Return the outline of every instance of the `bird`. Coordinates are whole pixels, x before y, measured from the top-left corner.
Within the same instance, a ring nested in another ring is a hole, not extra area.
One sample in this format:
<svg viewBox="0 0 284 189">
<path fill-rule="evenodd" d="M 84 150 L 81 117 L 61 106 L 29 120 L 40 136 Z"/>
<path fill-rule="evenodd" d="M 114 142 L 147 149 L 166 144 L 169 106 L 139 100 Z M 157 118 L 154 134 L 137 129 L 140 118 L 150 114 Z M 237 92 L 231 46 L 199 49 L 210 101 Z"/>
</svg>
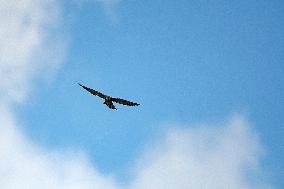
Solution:
<svg viewBox="0 0 284 189">
<path fill-rule="evenodd" d="M 104 94 L 100 92 L 93 89 L 87 87 L 79 83 L 77 84 L 79 85 L 86 90 L 92 94 L 101 98 L 104 99 L 104 103 L 102 104 L 104 104 L 109 108 L 114 110 L 118 110 L 117 109 L 114 105 L 113 102 L 121 104 L 127 106 L 138 106 L 141 104 L 134 102 L 133 102 L 119 98 L 115 98 Z"/>
</svg>

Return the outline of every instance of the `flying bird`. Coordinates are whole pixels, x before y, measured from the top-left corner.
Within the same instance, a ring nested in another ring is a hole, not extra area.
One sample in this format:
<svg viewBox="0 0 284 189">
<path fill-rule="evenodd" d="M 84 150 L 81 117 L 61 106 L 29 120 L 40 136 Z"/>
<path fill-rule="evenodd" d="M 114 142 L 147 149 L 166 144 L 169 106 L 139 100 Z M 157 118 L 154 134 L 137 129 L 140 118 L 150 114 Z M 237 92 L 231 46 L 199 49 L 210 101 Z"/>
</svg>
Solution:
<svg viewBox="0 0 284 189">
<path fill-rule="evenodd" d="M 113 109 L 117 110 L 115 106 L 114 107 L 113 102 L 128 106 L 137 106 L 141 104 L 137 103 L 126 100 L 119 98 L 114 98 L 110 96 L 104 94 L 93 89 L 87 87 L 78 83 L 80 86 L 92 94 L 101 98 L 105 100 L 104 103 L 107 106 L 111 109 Z"/>
</svg>

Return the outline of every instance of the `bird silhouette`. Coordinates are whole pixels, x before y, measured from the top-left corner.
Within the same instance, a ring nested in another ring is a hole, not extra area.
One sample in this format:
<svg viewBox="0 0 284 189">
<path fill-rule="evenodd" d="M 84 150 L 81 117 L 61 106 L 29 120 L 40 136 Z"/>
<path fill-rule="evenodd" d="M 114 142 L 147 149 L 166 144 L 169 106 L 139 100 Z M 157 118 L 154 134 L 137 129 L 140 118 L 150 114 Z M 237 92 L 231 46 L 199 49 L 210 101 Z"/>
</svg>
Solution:
<svg viewBox="0 0 284 189">
<path fill-rule="evenodd" d="M 92 94 L 101 98 L 104 99 L 104 104 L 107 106 L 111 109 L 113 109 L 117 110 L 117 109 L 113 104 L 113 102 L 121 104 L 127 106 L 137 106 L 141 104 L 137 103 L 126 100 L 119 98 L 114 98 L 110 96 L 104 94 L 100 92 L 93 89 L 87 87 L 79 83 L 78 83 L 80 86 Z"/>
</svg>

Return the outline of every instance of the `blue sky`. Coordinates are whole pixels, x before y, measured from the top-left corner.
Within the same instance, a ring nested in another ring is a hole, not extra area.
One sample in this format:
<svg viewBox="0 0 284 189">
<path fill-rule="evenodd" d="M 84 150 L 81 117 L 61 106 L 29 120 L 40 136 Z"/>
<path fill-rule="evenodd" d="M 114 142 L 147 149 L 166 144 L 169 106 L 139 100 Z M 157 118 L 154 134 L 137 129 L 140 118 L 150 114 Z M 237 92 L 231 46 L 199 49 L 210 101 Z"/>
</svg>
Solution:
<svg viewBox="0 0 284 189">
<path fill-rule="evenodd" d="M 181 141 L 186 144 L 191 135 L 184 135 L 180 133 L 205 133 L 198 142 L 203 145 L 202 139 L 207 140 L 206 136 L 215 135 L 226 138 L 226 125 L 235 124 L 248 125 L 249 129 L 241 132 L 240 138 L 231 138 L 229 143 L 239 147 L 231 153 L 251 152 L 253 157 L 257 157 L 260 170 L 257 174 L 248 174 L 249 181 L 258 184 L 264 182 L 272 188 L 283 188 L 284 162 L 284 134 L 283 129 L 284 115 L 284 65 L 283 61 L 284 40 L 283 36 L 284 16 L 284 3 L 280 1 L 221 1 L 160 1 L 132 1 L 122 0 L 113 4 L 112 1 L 77 2 L 61 1 L 51 5 L 58 7 L 58 12 L 45 13 L 48 18 L 52 14 L 58 14 L 55 19 L 56 27 L 48 26 L 47 34 L 51 35 L 48 39 L 52 45 L 42 49 L 49 52 L 49 58 L 59 59 L 58 67 L 47 81 L 38 77 L 51 65 L 42 66 L 42 70 L 32 78 L 27 77 L 27 81 L 31 82 L 31 90 L 22 104 L 16 103 L 12 116 L 21 123 L 17 126 L 32 143 L 47 151 L 83 151 L 90 160 L 92 166 L 103 175 L 112 175 L 121 183 L 131 183 L 134 166 L 144 153 L 161 149 L 153 144 L 163 139 L 164 134 L 176 129 Z M 81 83 L 110 95 L 140 102 L 140 107 L 129 107 L 117 106 L 118 111 L 112 111 L 106 108 L 103 102 L 80 88 L 76 83 Z M 243 142 L 255 135 L 257 139 L 252 138 L 252 143 L 248 142 L 247 146 L 254 146 L 246 150 L 246 144 L 242 146 Z M 237 114 L 246 123 L 230 121 Z M 255 143 L 259 144 L 263 155 L 254 152 Z M 178 146 L 181 143 L 169 142 L 169 146 Z M 203 154 L 210 156 L 208 148 Z M 242 156 L 235 155 L 236 160 Z"/>
</svg>

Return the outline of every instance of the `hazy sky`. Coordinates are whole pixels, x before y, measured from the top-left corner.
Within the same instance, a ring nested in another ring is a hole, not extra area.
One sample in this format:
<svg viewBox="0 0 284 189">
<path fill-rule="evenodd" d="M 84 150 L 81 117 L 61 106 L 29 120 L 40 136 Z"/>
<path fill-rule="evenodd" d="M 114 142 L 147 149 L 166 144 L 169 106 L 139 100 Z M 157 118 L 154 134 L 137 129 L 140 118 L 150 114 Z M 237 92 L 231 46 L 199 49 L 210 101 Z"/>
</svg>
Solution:
<svg viewBox="0 0 284 189">
<path fill-rule="evenodd" d="M 0 185 L 0 189 L 37 188 L 60 189 L 69 188 L 151 189 L 184 188 L 237 189 L 280 188 L 284 187 L 284 39 L 284 2 L 275 0 L 268 1 L 262 0 L 231 1 L 195 0 L 164 1 L 92 0 L 52 1 L 36 0 L 0 0 Z M 118 111 L 109 110 L 104 104 L 102 100 L 91 95 L 79 87 L 77 83 L 81 83 L 110 95 L 131 100 L 142 104 L 137 107 L 125 107 L 117 104 Z"/>
</svg>

